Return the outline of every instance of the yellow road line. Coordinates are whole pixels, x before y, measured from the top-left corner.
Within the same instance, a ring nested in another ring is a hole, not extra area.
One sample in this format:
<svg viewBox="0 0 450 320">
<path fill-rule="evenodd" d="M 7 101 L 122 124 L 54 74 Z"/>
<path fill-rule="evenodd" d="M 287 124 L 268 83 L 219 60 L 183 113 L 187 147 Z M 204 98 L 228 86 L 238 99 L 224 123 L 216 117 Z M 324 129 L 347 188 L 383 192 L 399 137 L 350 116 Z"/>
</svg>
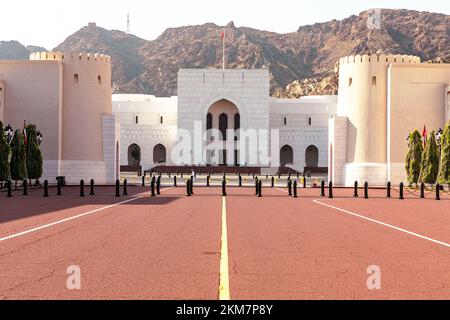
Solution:
<svg viewBox="0 0 450 320">
<path fill-rule="evenodd" d="M 222 206 L 222 225 L 221 246 L 220 269 L 219 299 L 220 300 L 230 300 L 229 277 L 229 271 L 228 248 L 227 226 L 226 203 L 226 197 L 223 197 Z"/>
</svg>

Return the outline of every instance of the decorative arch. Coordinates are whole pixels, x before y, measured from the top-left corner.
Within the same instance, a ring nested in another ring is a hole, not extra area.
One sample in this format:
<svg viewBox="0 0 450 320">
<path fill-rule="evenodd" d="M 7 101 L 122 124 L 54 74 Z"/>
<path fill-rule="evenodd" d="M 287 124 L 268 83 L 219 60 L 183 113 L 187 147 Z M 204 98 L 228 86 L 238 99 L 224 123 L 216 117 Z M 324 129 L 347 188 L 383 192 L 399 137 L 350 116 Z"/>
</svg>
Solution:
<svg viewBox="0 0 450 320">
<path fill-rule="evenodd" d="M 205 101 L 202 114 L 204 119 L 206 118 L 210 108 L 212 105 L 221 100 L 226 100 L 234 104 L 238 111 L 241 117 L 241 120 L 244 119 L 248 119 L 248 113 L 247 108 L 244 103 L 239 102 L 237 99 L 229 95 L 225 94 L 221 94 L 216 96 L 215 96 Z M 241 127 L 242 125 L 242 121 L 241 122 Z"/>
<path fill-rule="evenodd" d="M 128 148 L 128 165 L 131 166 L 140 166 L 141 158 L 141 150 L 140 146 L 134 143 L 135 144 L 131 144 Z"/>
<path fill-rule="evenodd" d="M 166 155 L 167 155 L 167 151 L 165 146 L 161 144 L 158 144 L 154 147 L 153 152 L 153 163 L 160 164 L 164 164 L 167 162 Z"/>
<path fill-rule="evenodd" d="M 308 146 L 305 152 L 305 159 L 306 167 L 310 168 L 314 168 L 318 167 L 319 161 L 319 151 L 317 147 L 313 145 L 309 145 L 311 146 Z"/>
<path fill-rule="evenodd" d="M 294 161 L 294 157 L 293 148 L 289 145 L 285 145 L 281 148 L 280 153 L 280 165 L 281 167 L 285 167 L 288 165 L 292 165 Z"/>
</svg>

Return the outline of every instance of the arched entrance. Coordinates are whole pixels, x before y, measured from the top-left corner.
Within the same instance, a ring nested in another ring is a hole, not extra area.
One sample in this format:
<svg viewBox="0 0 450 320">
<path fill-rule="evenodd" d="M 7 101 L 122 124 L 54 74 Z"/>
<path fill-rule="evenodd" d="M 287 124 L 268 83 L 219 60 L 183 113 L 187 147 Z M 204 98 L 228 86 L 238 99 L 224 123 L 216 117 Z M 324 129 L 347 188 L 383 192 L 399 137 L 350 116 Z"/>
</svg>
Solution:
<svg viewBox="0 0 450 320">
<path fill-rule="evenodd" d="M 239 139 L 237 136 L 236 130 L 240 129 L 240 116 L 239 111 L 235 104 L 226 99 L 222 99 L 212 104 L 208 111 L 206 119 L 206 129 L 208 130 L 212 129 L 219 130 L 223 141 L 217 151 L 219 155 L 215 161 L 220 163 L 211 163 L 212 155 L 213 153 L 211 149 L 206 156 L 207 165 L 222 165 L 226 166 L 229 165 L 233 166 L 239 164 L 238 153 L 234 152 L 229 154 L 226 151 L 226 145 L 232 143 L 237 143 Z M 236 132 L 236 134 L 232 135 L 228 134 L 227 130 L 232 130 Z M 213 140 L 208 137 L 208 141 Z"/>
<path fill-rule="evenodd" d="M 287 145 L 286 145 L 282 147 L 280 153 L 280 163 L 281 167 L 285 167 L 288 165 L 292 165 L 294 161 L 292 160 L 294 159 L 293 154 L 293 150 L 291 146 Z"/>
<path fill-rule="evenodd" d="M 166 148 L 164 145 L 160 144 L 159 144 L 155 146 L 153 150 L 153 163 L 160 164 L 165 164 L 166 162 Z"/>
<path fill-rule="evenodd" d="M 128 151 L 128 166 L 133 166 L 135 167 L 140 166 L 141 156 L 141 149 L 137 144 L 133 144 L 129 146 Z"/>
<path fill-rule="evenodd" d="M 319 151 L 317 147 L 313 145 L 310 145 L 306 150 L 305 155 L 305 159 L 306 167 L 311 168 L 313 168 L 318 167 L 319 161 Z"/>
</svg>

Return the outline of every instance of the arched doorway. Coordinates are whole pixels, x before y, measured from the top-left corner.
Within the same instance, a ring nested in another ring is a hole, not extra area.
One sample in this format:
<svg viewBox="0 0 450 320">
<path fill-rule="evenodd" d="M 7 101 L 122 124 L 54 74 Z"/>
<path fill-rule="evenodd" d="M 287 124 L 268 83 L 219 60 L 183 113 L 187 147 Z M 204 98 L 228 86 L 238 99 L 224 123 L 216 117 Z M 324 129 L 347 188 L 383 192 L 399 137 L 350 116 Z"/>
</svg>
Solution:
<svg viewBox="0 0 450 320">
<path fill-rule="evenodd" d="M 292 165 L 294 161 L 292 160 L 294 159 L 293 154 L 293 150 L 291 146 L 287 145 L 286 145 L 282 147 L 280 153 L 280 163 L 281 167 L 285 167 L 288 165 Z"/>
<path fill-rule="evenodd" d="M 137 144 L 133 144 L 129 146 L 128 151 L 128 166 L 140 166 L 141 156 L 141 149 Z"/>
<path fill-rule="evenodd" d="M 235 152 L 227 154 L 226 149 L 227 151 L 226 145 L 228 145 L 239 140 L 235 138 L 235 134 L 228 134 L 227 130 L 234 132 L 241 128 L 241 120 L 239 110 L 235 104 L 225 99 L 221 99 L 212 104 L 209 109 L 206 118 L 206 130 L 213 129 L 220 131 L 223 142 L 220 142 L 220 146 L 215 146 L 218 157 L 215 162 L 219 163 L 211 163 L 211 157 L 207 153 L 206 160 L 208 165 L 221 165 L 225 166 L 232 165 L 230 166 L 236 165 L 240 162 L 238 158 L 239 154 Z M 209 135 L 207 140 L 213 142 Z M 234 149 L 237 150 L 237 145 Z"/>
<path fill-rule="evenodd" d="M 310 145 L 306 150 L 305 155 L 305 159 L 306 167 L 311 168 L 313 168 L 318 167 L 319 161 L 319 151 L 317 147 L 313 145 Z"/>
<path fill-rule="evenodd" d="M 153 163 L 160 164 L 165 164 L 166 162 L 166 148 L 164 145 L 160 144 L 159 144 L 155 146 L 153 150 Z"/>
</svg>

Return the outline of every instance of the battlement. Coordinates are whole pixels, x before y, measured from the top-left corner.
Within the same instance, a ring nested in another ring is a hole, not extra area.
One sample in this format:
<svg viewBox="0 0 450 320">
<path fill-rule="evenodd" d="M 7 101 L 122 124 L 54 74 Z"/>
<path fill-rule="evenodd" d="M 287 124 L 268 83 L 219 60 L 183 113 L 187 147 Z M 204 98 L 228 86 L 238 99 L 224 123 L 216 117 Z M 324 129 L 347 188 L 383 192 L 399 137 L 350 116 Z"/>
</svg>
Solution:
<svg viewBox="0 0 450 320">
<path fill-rule="evenodd" d="M 416 64 L 421 63 L 420 57 L 409 55 L 395 55 L 375 54 L 370 55 L 362 55 L 350 56 L 344 57 L 339 60 L 339 65 L 344 65 L 362 63 L 368 64 L 383 63 L 383 64 L 390 63 L 401 63 Z"/>
<path fill-rule="evenodd" d="M 57 51 L 55 52 L 35 52 L 30 54 L 30 60 L 40 60 L 59 61 L 63 62 L 65 61 L 69 62 L 77 60 L 89 62 L 111 63 L 111 57 L 107 55 L 98 53 L 92 54 L 94 53 L 66 53 Z"/>
</svg>

